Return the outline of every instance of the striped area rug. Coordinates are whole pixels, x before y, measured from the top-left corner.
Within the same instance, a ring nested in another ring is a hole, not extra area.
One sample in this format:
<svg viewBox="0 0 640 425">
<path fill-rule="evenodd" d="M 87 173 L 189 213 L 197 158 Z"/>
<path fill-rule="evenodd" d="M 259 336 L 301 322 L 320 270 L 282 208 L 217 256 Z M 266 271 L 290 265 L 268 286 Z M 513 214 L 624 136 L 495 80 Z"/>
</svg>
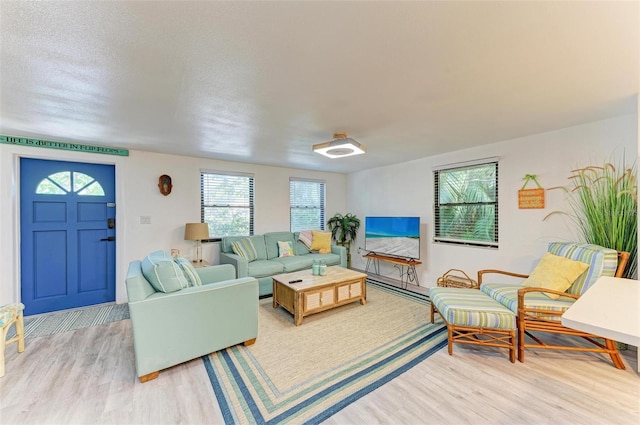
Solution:
<svg viewBox="0 0 640 425">
<path fill-rule="evenodd" d="M 47 336 L 55 334 L 99 325 L 117 321 L 129 318 L 128 304 L 111 304 L 43 314 L 24 317 L 25 331 L 25 338 L 31 338 Z M 12 326 L 10 332 L 11 336 L 15 335 L 15 326 Z"/>
<path fill-rule="evenodd" d="M 354 303 L 304 318 L 301 326 L 294 326 L 292 315 L 280 308 L 273 310 L 271 298 L 260 301 L 259 315 L 260 327 L 256 343 L 248 347 L 239 345 L 202 357 L 226 424 L 319 423 L 360 398 L 408 370 L 446 345 L 447 333 L 441 321 L 433 325 L 429 323 L 429 297 L 367 280 L 367 305 Z"/>
</svg>

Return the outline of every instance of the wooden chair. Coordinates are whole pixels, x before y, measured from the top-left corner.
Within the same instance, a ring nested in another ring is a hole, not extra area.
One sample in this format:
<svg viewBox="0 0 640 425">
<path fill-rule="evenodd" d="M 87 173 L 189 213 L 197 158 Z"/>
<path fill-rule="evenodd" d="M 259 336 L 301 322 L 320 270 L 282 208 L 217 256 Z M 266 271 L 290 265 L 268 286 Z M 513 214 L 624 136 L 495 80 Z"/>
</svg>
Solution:
<svg viewBox="0 0 640 425">
<path fill-rule="evenodd" d="M 485 274 L 499 274 L 519 278 L 527 278 L 528 275 L 492 269 L 478 271 L 478 281 L 481 290 L 494 298 L 517 314 L 518 341 L 518 360 L 524 363 L 525 349 L 530 348 L 603 353 L 610 356 L 615 367 L 621 369 L 626 369 L 619 353 L 615 341 L 585 332 L 563 326 L 561 322 L 561 315 L 601 276 L 610 276 L 621 277 L 624 271 L 629 258 L 629 253 L 612 250 L 589 244 L 565 243 L 555 242 L 549 245 L 548 252 L 574 260 L 581 261 L 591 265 L 588 270 L 565 292 L 561 292 L 543 288 L 523 287 L 518 284 L 490 283 L 483 282 Z M 566 335 L 581 337 L 590 342 L 589 346 L 559 345 L 559 343 L 549 344 L 531 332 Z M 555 300 L 548 297 L 544 293 L 555 294 L 560 297 Z M 534 342 L 527 342 L 526 335 Z"/>
<path fill-rule="evenodd" d="M 2 336 L 0 340 L 0 377 L 3 377 L 5 373 L 5 346 L 16 341 L 18 344 L 18 353 L 23 353 L 25 345 L 24 340 L 24 332 L 23 311 L 25 306 L 19 303 L 5 305 L 0 307 L 0 328 L 2 331 Z M 15 323 L 16 335 L 8 340 L 6 338 L 11 325 Z"/>
</svg>

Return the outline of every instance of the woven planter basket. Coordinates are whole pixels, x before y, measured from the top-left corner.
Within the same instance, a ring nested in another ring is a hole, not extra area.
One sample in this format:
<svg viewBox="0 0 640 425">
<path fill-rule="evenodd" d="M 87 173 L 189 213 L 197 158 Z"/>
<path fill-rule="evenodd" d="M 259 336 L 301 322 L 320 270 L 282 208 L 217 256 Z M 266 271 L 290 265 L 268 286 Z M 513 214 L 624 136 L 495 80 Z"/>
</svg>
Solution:
<svg viewBox="0 0 640 425">
<path fill-rule="evenodd" d="M 478 289 L 479 287 L 478 282 L 468 276 L 464 271 L 457 269 L 450 269 L 442 276 L 437 279 L 437 286 L 442 287 L 450 287 L 461 288 Z"/>
</svg>

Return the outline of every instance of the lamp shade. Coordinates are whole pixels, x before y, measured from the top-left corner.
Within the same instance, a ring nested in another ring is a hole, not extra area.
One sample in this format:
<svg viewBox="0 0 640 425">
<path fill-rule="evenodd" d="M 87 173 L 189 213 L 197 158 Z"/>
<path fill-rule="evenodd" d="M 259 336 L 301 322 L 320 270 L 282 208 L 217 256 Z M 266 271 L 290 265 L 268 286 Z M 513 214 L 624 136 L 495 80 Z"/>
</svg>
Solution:
<svg viewBox="0 0 640 425">
<path fill-rule="evenodd" d="M 207 223 L 186 223 L 185 228 L 184 240 L 198 240 L 209 239 L 209 228 Z"/>
</svg>

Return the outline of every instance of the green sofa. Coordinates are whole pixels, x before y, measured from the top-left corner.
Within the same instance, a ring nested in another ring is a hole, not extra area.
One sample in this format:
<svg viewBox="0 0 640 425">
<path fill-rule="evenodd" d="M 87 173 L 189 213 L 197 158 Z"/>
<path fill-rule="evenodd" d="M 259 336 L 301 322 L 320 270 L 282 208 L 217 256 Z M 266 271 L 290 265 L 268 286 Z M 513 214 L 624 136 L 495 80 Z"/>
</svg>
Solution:
<svg viewBox="0 0 640 425">
<path fill-rule="evenodd" d="M 213 266 L 194 269 L 202 282 L 202 286 L 192 286 L 166 293 L 156 290 L 143 273 L 142 262 L 137 260 L 130 263 L 126 279 L 126 286 L 133 333 L 136 373 L 142 382 L 155 378 L 161 370 L 240 343 L 252 344 L 258 336 L 258 281 L 252 277 L 236 278 L 234 268 L 230 265 Z M 167 252 L 167 259 L 171 260 Z"/>
<path fill-rule="evenodd" d="M 337 265 L 347 268 L 346 248 L 342 246 L 331 245 L 331 253 L 324 254 L 312 253 L 303 243 L 298 240 L 299 232 L 270 232 L 262 235 L 244 236 L 233 236 L 223 237 L 220 248 L 220 264 L 229 264 L 234 265 L 238 278 L 250 276 L 257 279 L 259 283 L 259 296 L 264 297 L 272 294 L 272 281 L 271 276 L 278 274 L 298 271 L 311 268 L 314 261 L 322 261 L 329 266 Z M 249 262 L 246 258 L 236 255 L 233 251 L 231 243 L 246 238 L 251 239 L 258 255 L 257 260 Z M 278 257 L 278 241 L 292 241 L 295 255 L 290 257 Z"/>
</svg>

